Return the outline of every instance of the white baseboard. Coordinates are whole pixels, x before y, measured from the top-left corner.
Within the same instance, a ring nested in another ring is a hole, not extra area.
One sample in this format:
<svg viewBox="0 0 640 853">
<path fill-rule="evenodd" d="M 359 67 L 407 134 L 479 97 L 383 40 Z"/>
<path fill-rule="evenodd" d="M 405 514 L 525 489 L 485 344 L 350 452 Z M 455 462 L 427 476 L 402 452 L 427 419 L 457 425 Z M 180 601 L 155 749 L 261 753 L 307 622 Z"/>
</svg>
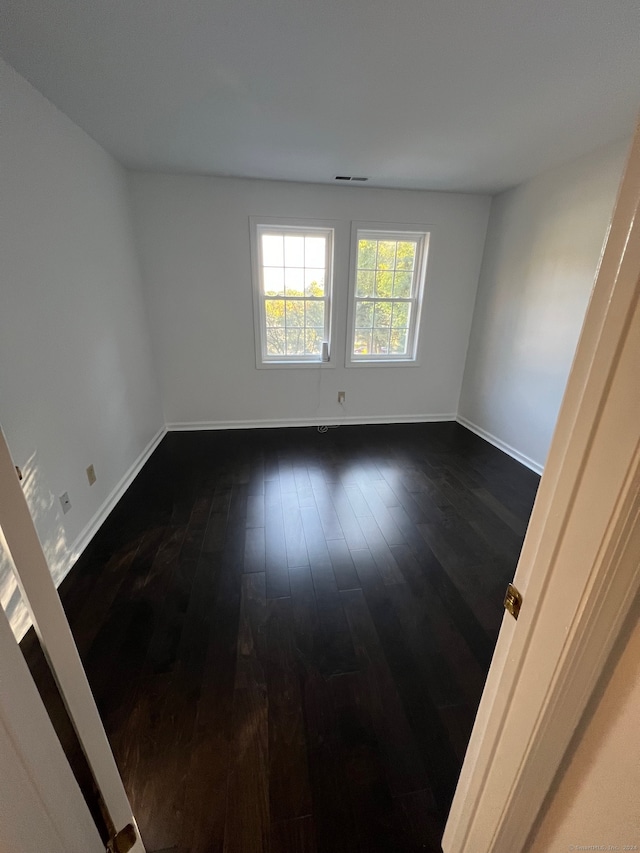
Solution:
<svg viewBox="0 0 640 853">
<path fill-rule="evenodd" d="M 70 548 L 66 566 L 62 578 L 65 577 L 96 534 L 106 519 L 135 478 L 167 432 L 166 427 L 163 426 L 156 434 L 129 468 L 111 492 L 100 508 L 80 533 L 73 543 Z"/>
<path fill-rule="evenodd" d="M 515 448 L 460 415 L 454 418 L 462 425 L 477 435 L 490 443 L 533 471 L 538 474 L 542 474 L 544 466 L 519 451 Z"/>
<path fill-rule="evenodd" d="M 416 423 L 456 421 L 456 414 L 421 414 L 419 415 L 369 415 L 355 416 L 292 418 L 267 420 L 225 421 L 177 422 L 167 424 L 167 431 L 229 430 L 240 429 L 263 429 L 268 428 L 328 426 L 388 424 L 399 423 Z"/>
</svg>

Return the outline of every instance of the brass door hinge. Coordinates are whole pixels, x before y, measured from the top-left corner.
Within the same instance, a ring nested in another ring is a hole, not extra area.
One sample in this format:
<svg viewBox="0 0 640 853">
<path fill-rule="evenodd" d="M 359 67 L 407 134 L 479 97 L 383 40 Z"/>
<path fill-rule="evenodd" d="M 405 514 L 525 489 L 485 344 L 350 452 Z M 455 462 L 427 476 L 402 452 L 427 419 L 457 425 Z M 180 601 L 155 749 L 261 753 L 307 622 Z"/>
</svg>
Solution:
<svg viewBox="0 0 640 853">
<path fill-rule="evenodd" d="M 107 853 L 128 853 L 133 847 L 137 840 L 136 830 L 132 824 L 128 824 L 109 841 L 106 848 Z"/>
<path fill-rule="evenodd" d="M 504 607 L 517 621 L 523 599 L 521 594 L 513 584 L 509 583 L 506 592 L 504 600 Z"/>
</svg>

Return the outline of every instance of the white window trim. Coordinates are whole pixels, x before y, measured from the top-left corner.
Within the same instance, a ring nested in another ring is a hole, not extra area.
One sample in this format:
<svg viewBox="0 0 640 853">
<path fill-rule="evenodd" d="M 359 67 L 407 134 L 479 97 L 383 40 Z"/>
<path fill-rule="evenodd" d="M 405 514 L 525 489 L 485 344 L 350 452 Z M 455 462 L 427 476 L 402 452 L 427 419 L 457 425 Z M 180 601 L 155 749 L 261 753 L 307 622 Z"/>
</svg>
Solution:
<svg viewBox="0 0 640 853">
<path fill-rule="evenodd" d="M 347 329 L 346 367 L 403 367 L 420 366 L 421 335 L 428 259 L 431 228 L 423 224 L 364 222 L 352 222 L 351 231 L 349 286 Z M 407 355 L 393 355 L 358 357 L 353 355 L 355 332 L 356 279 L 358 244 L 359 237 L 362 233 L 373 236 L 377 239 L 389 238 L 395 240 L 405 237 L 412 239 L 421 238 L 420 257 L 417 268 L 417 287 L 415 309 L 410 329 L 412 348 Z"/>
<path fill-rule="evenodd" d="M 333 331 L 335 327 L 334 271 L 335 231 L 335 222 L 324 220 L 295 219 L 283 217 L 253 217 L 249 217 L 251 251 L 256 365 L 257 369 L 282 368 L 296 369 L 303 368 L 328 368 L 335 367 L 335 362 L 330 359 L 333 349 Z M 327 306 L 327 318 L 326 339 L 329 345 L 329 361 L 322 361 L 321 356 L 308 356 L 276 357 L 267 355 L 266 350 L 264 299 L 261 287 L 261 270 L 259 248 L 259 234 L 263 228 L 292 233 L 317 231 L 328 236 L 325 287 Z"/>
</svg>

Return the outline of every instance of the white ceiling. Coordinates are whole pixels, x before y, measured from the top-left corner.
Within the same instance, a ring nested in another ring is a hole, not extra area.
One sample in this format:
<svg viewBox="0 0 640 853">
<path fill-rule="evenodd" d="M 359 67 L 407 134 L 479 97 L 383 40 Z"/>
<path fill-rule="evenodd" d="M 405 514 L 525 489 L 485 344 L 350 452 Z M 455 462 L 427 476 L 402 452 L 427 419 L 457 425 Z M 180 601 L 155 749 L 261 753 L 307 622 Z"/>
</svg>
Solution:
<svg viewBox="0 0 640 853">
<path fill-rule="evenodd" d="M 0 0 L 0 54 L 39 90 L 129 168 L 325 182 L 340 174 L 370 176 L 369 185 L 495 192 L 631 132 L 640 103 L 640 0 L 395 0 L 102 0 Z"/>
</svg>

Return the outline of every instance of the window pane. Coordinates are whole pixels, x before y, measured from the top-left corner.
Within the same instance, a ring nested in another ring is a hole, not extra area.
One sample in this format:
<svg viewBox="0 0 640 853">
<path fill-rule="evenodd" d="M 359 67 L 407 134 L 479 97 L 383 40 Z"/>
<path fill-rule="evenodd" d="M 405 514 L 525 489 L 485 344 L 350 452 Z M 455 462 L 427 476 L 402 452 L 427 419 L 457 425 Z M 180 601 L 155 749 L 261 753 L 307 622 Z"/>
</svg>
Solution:
<svg viewBox="0 0 640 853">
<path fill-rule="evenodd" d="M 331 281 L 329 261 L 332 251 L 332 229 L 306 227 L 300 222 L 300 227 L 275 224 L 271 225 L 258 225 L 252 233 L 252 244 L 259 264 L 258 299 L 262 301 L 260 339 L 256 341 L 258 358 L 296 362 L 307 360 L 320 361 L 323 343 L 326 339 L 330 315 Z"/>
<path fill-rule="evenodd" d="M 371 329 L 355 329 L 354 348 L 354 354 L 363 355 L 370 354 L 372 345 L 372 333 Z"/>
<path fill-rule="evenodd" d="M 375 302 L 374 324 L 374 330 L 377 328 L 388 328 L 391 324 L 392 304 L 387 302 Z"/>
<path fill-rule="evenodd" d="M 376 296 L 387 297 L 391 297 L 393 288 L 393 273 L 388 271 L 380 271 L 376 273 Z"/>
<path fill-rule="evenodd" d="M 284 270 L 282 267 L 266 268 L 263 269 L 263 282 L 265 295 L 284 295 Z"/>
<path fill-rule="evenodd" d="M 373 303 L 364 303 L 360 302 L 356 304 L 356 315 L 355 324 L 357 328 L 371 328 L 373 325 Z"/>
<path fill-rule="evenodd" d="M 372 349 L 374 354 L 387 354 L 389 351 L 389 329 L 374 329 L 373 336 Z"/>
<path fill-rule="evenodd" d="M 373 240 L 360 240 L 358 244 L 358 269 L 375 269 L 376 265 L 376 255 L 377 241 Z"/>
<path fill-rule="evenodd" d="M 384 363 L 399 358 L 413 359 L 417 333 L 413 328 L 415 318 L 413 312 L 418 309 L 422 294 L 422 262 L 423 242 L 428 235 L 410 233 L 406 235 L 399 229 L 382 230 L 382 225 L 379 231 L 357 231 L 357 260 L 351 297 L 353 301 L 353 357 Z"/>
<path fill-rule="evenodd" d="M 412 272 L 402 272 L 396 271 L 394 281 L 394 289 L 393 293 L 394 297 L 407 298 L 411 295 Z"/>
<path fill-rule="evenodd" d="M 407 328 L 409 324 L 410 305 L 407 303 L 394 304 L 393 311 L 393 315 L 392 326 L 395 328 Z"/>
<path fill-rule="evenodd" d="M 305 253 L 304 266 L 324 269 L 326 262 L 326 237 L 314 237 L 306 236 L 304 239 L 305 243 L 304 247 Z"/>
<path fill-rule="evenodd" d="M 395 265 L 396 251 L 396 241 L 378 241 L 377 263 L 376 266 L 377 269 L 394 269 Z"/>
<path fill-rule="evenodd" d="M 304 329 L 293 329 L 287 328 L 286 333 L 286 355 L 304 355 Z"/>
<path fill-rule="evenodd" d="M 267 355 L 285 355 L 285 333 L 284 329 L 266 329 Z"/>
<path fill-rule="evenodd" d="M 288 267 L 305 267 L 304 251 L 305 249 L 304 242 L 304 237 L 301 235 L 286 234 L 284 237 L 284 264 Z"/>
<path fill-rule="evenodd" d="M 372 271 L 367 271 L 359 270 L 357 273 L 357 296 L 374 296 L 375 273 Z"/>
<path fill-rule="evenodd" d="M 391 343 L 390 352 L 393 354 L 402 354 L 407 355 L 408 329 L 393 329 L 391 333 Z"/>
<path fill-rule="evenodd" d="M 397 253 L 396 268 L 402 270 L 413 270 L 414 266 L 416 249 L 416 243 L 412 242 L 399 241 L 397 244 Z"/>
<path fill-rule="evenodd" d="M 304 291 L 306 295 L 320 297 L 324 296 L 325 270 L 318 268 L 312 268 L 304 270 Z"/>
<path fill-rule="evenodd" d="M 307 328 L 305 331 L 305 354 L 310 355 L 317 355 L 321 353 L 322 343 L 324 339 L 324 330 L 321 328 Z"/>
<path fill-rule="evenodd" d="M 286 303 L 286 325 L 287 329 L 294 327 L 304 327 L 304 302 L 287 300 Z"/>
<path fill-rule="evenodd" d="M 324 302 L 313 302 L 309 301 L 305 303 L 305 325 L 308 327 L 322 327 L 324 330 L 325 316 L 325 307 Z"/>
<path fill-rule="evenodd" d="M 284 266 L 283 235 L 278 235 L 262 234 L 262 262 L 263 266 Z"/>
<path fill-rule="evenodd" d="M 304 283 L 303 270 L 302 268 L 286 268 L 284 274 L 286 289 L 287 296 L 303 296 Z"/>
<path fill-rule="evenodd" d="M 285 304 L 283 300 L 271 299 L 267 299 L 265 302 L 265 311 L 266 325 L 268 328 L 279 327 L 283 327 L 285 323 Z"/>
</svg>

